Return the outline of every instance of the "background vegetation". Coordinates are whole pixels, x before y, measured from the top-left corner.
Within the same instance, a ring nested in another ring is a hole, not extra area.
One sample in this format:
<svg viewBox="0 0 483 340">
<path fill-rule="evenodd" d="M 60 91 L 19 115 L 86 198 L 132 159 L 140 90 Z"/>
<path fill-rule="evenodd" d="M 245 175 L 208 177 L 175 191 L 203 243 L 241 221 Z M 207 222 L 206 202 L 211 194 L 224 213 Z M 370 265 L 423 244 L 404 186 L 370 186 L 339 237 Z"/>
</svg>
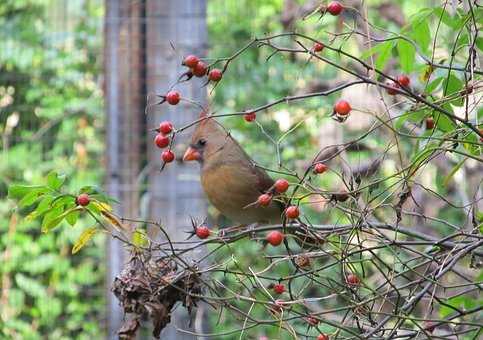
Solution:
<svg viewBox="0 0 483 340">
<path fill-rule="evenodd" d="M 103 136 L 104 124 L 102 98 L 102 1 L 77 1 L 60 4 L 45 0 L 7 0 L 0 2 L 0 38 L 4 47 L 0 53 L 0 132 L 2 136 L 2 152 L 0 156 L 0 334 L 1 338 L 36 339 L 48 333 L 52 339 L 97 338 L 103 335 L 104 299 L 103 237 L 99 235 L 79 254 L 71 255 L 70 249 L 83 228 L 60 227 L 53 233 L 41 233 L 40 222 L 26 216 L 32 211 L 27 202 L 16 211 L 14 202 L 6 199 L 7 189 L 13 182 L 43 183 L 50 170 L 60 170 L 68 176 L 67 191 L 76 192 L 86 184 L 102 186 Z M 360 44 L 355 36 L 338 37 L 335 44 L 365 60 L 377 56 L 376 65 L 394 76 L 403 72 L 410 75 L 413 86 L 433 99 L 450 98 L 445 108 L 460 115 L 464 103 L 459 95 L 467 83 L 462 74 L 442 69 L 429 69 L 423 57 L 445 64 L 464 64 L 468 56 L 468 44 L 473 39 L 468 28 L 470 14 L 463 11 L 442 10 L 440 1 L 387 1 L 368 1 L 368 21 L 374 24 L 379 32 L 400 33 L 414 41 L 421 49 L 400 40 L 391 40 L 373 47 Z M 355 115 L 333 135 L 327 137 L 324 127 L 334 123 L 330 116 L 336 95 L 282 105 L 258 115 L 258 129 L 239 118 L 224 120 L 249 153 L 261 164 L 274 167 L 274 143 L 268 136 L 279 140 L 283 164 L 290 169 L 303 169 L 324 142 L 339 143 L 353 139 L 369 126 L 362 115 Z M 345 79 L 338 70 L 323 63 L 308 62 L 307 56 L 279 54 L 266 61 L 271 50 L 253 48 L 232 63 L 220 86 L 212 93 L 213 109 L 222 114 L 249 109 L 283 97 L 329 87 Z M 207 9 L 210 40 L 209 56 L 213 58 L 229 56 L 252 38 L 293 29 L 320 39 L 329 45 L 334 37 L 329 32 L 341 32 L 354 18 L 347 16 L 343 25 L 334 17 L 313 15 L 306 20 L 291 20 L 285 2 L 281 0 L 250 0 L 236 1 L 211 0 Z M 441 236 L 452 231 L 452 225 L 464 224 L 472 218 L 467 204 L 476 198 L 467 194 L 481 183 L 480 166 L 461 155 L 450 155 L 443 165 L 427 163 L 422 181 L 438 198 L 419 197 L 425 206 L 417 221 L 424 221 L 422 216 L 431 215 L 430 223 L 422 223 L 421 232 Z M 416 127 L 420 137 L 442 137 L 454 129 L 453 123 L 437 115 L 437 130 L 424 130 L 425 119 L 433 112 L 413 110 L 411 114 L 396 120 L 397 129 L 409 133 L 404 124 L 409 123 Z M 218 261 L 235 254 L 238 268 L 262 268 L 266 263 L 254 255 L 260 250 L 260 244 L 247 240 L 236 247 L 217 254 Z M 384 151 L 391 136 L 388 132 L 372 134 L 365 142 L 368 149 L 348 152 L 347 157 L 353 166 L 362 166 Z M 305 202 L 304 211 L 310 219 L 318 222 L 343 224 L 352 222 L 344 212 Z M 407 138 L 401 140 L 400 148 L 409 160 L 427 153 L 428 140 Z M 227 314 L 219 316 L 212 313 L 211 327 L 218 332 L 238 328 L 240 320 Z M 476 134 L 469 133 L 457 149 L 478 158 L 482 155 Z M 396 155 L 391 151 L 388 158 L 377 170 L 376 176 L 388 176 L 394 172 Z M 337 190 L 338 177 L 334 172 L 313 180 L 318 186 Z M 462 297 L 447 302 L 451 307 L 470 309 L 482 303 L 471 297 Z M 333 328 L 325 325 L 307 330 L 307 323 L 302 319 L 294 323 L 295 329 L 315 336 L 320 330 L 331 333 Z M 279 336 L 279 329 L 267 325 L 246 333 L 253 337 L 268 335 L 271 339 Z M 395 183 L 387 181 L 371 188 L 371 195 L 381 198 Z M 396 114 L 410 112 L 409 104 L 393 102 Z M 239 285 L 239 281 L 221 274 L 214 277 L 227 285 Z M 253 317 L 266 318 L 266 309 L 261 306 L 252 310 Z M 392 218 L 394 211 L 390 208 L 379 211 L 381 219 Z M 289 264 L 277 268 L 280 277 L 290 274 Z M 325 50 L 324 56 L 333 60 L 339 59 L 338 52 Z M 440 308 L 434 317 L 445 317 L 451 310 Z M 480 223 L 482 217 L 476 206 L 472 216 Z M 479 37 L 475 44 L 480 54 L 483 42 Z M 325 296 L 327 291 L 314 289 L 314 295 Z M 481 26 L 483 15 L 479 9 L 476 21 Z M 327 306 L 335 307 L 341 302 L 334 298 Z M 449 200 L 454 204 L 441 203 L 440 196 Z M 476 120 L 480 121 L 483 110 L 480 106 Z M 412 216 L 406 216 L 403 222 L 415 221 Z M 475 280 L 481 282 L 481 272 Z M 371 94 L 376 102 L 379 95 Z M 475 332 L 466 338 L 477 337 Z M 388 10 L 383 4 L 393 5 Z M 89 226 L 81 220 L 82 227 Z"/>
</svg>

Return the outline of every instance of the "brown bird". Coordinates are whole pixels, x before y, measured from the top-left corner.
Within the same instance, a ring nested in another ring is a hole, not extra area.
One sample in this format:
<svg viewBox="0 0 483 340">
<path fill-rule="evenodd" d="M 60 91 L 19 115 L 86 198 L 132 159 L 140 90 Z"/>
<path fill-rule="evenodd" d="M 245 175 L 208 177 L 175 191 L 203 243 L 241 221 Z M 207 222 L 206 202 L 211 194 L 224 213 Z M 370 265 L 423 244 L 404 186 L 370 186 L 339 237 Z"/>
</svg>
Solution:
<svg viewBox="0 0 483 340">
<path fill-rule="evenodd" d="M 274 182 L 264 170 L 259 168 L 238 143 L 214 118 L 206 118 L 198 124 L 193 133 L 190 145 L 183 157 L 184 161 L 196 161 L 200 162 L 201 172 L 200 176 L 202 186 L 210 202 L 224 215 L 234 222 L 243 224 L 260 223 L 280 223 L 282 219 L 283 205 L 278 201 L 273 199 L 268 206 L 261 206 L 255 202 L 260 195 L 272 189 Z M 201 117 L 207 117 L 202 112 Z"/>
</svg>

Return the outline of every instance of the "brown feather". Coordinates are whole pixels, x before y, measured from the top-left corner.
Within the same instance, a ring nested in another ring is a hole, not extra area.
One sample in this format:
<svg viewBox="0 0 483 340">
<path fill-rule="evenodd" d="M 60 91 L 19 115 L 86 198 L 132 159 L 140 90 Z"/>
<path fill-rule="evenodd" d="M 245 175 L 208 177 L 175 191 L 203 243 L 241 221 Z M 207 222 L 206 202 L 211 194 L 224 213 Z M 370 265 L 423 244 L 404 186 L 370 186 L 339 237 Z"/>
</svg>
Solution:
<svg viewBox="0 0 483 340">
<path fill-rule="evenodd" d="M 263 169 L 258 168 L 235 139 L 217 122 L 212 118 L 208 118 L 198 125 L 193 134 L 190 147 L 199 148 L 201 155 L 201 183 L 209 200 L 221 213 L 235 222 L 247 224 L 256 222 L 265 223 L 277 223 L 281 222 L 282 205 L 275 201 L 265 208 L 255 204 L 259 195 L 270 189 L 274 182 Z M 198 145 L 201 138 L 206 142 L 203 146 Z"/>
</svg>

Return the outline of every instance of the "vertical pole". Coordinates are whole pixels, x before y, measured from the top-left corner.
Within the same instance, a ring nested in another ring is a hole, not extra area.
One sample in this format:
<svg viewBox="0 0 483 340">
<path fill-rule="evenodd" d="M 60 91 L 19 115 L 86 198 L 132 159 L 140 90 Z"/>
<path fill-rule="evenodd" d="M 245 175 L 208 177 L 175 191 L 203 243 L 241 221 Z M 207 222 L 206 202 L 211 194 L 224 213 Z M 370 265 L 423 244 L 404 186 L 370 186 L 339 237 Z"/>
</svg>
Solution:
<svg viewBox="0 0 483 340">
<path fill-rule="evenodd" d="M 106 0 L 105 47 L 106 57 L 105 61 L 106 81 L 107 141 L 108 158 L 107 181 L 107 188 L 108 194 L 114 197 L 119 197 L 120 192 L 119 187 L 119 174 L 116 169 L 119 169 L 119 155 L 114 151 L 119 149 L 119 141 L 116 133 L 119 129 L 119 94 L 116 85 L 119 81 L 118 76 L 119 61 L 118 54 L 119 39 L 120 3 L 115 0 Z M 120 242 L 111 238 L 107 238 L 107 255 L 106 281 L 107 288 L 108 339 L 115 339 L 122 320 L 122 311 L 115 298 L 109 288 L 109 286 L 121 269 L 123 254 Z"/>
<path fill-rule="evenodd" d="M 120 204 L 114 207 L 116 214 L 125 217 L 139 217 L 139 196 L 138 177 L 144 154 L 143 150 L 145 129 L 144 122 L 145 88 L 144 69 L 144 32 L 143 27 L 144 1 L 118 0 L 106 0 L 105 33 L 105 73 L 106 77 L 105 90 L 107 120 L 106 125 L 106 146 L 107 166 L 106 177 L 108 194 L 119 200 Z M 120 273 L 127 256 L 123 248 L 122 243 L 112 237 L 108 237 L 106 255 L 107 264 L 106 283 L 107 289 L 108 339 L 118 339 L 117 333 L 122 321 L 123 313 L 116 298 L 112 293 L 110 288 L 115 277 Z"/>
<path fill-rule="evenodd" d="M 187 70 L 181 66 L 182 57 L 188 54 L 205 55 L 207 39 L 206 22 L 206 0 L 146 0 L 146 23 L 147 87 L 148 93 L 165 94 L 170 86 L 175 83 L 180 74 Z M 187 141 L 187 135 L 177 136 L 175 152 L 178 161 L 168 164 L 161 174 L 159 170 L 161 164 L 160 151 L 155 149 L 150 134 L 148 146 L 150 167 L 148 186 L 150 201 L 149 210 L 151 219 L 159 221 L 168 232 L 172 240 L 180 241 L 187 238 L 185 231 L 190 229 L 190 217 L 206 217 L 206 208 L 199 182 L 199 168 L 193 164 L 186 165 L 179 161 Z M 153 107 L 148 116 L 148 127 L 157 127 L 162 120 L 170 120 L 177 127 L 197 119 L 201 109 L 182 100 L 177 106 L 165 104 Z M 195 337 L 176 331 L 176 328 L 189 329 L 189 319 L 182 308 L 177 308 L 171 323 L 161 334 L 161 338 L 171 340 L 193 339 Z M 206 89 L 203 85 L 204 80 L 195 78 L 176 87 L 183 97 L 202 103 L 206 102 Z"/>
</svg>

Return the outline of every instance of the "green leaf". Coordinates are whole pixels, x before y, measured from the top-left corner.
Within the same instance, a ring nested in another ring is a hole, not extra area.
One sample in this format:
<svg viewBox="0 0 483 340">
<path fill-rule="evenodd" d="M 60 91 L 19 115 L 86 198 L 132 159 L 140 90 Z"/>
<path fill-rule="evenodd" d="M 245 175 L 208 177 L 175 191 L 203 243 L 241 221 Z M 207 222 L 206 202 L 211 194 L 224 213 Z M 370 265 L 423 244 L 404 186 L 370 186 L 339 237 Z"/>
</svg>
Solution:
<svg viewBox="0 0 483 340">
<path fill-rule="evenodd" d="M 51 171 L 47 176 L 47 185 L 54 190 L 58 190 L 63 184 L 65 182 L 66 176 L 64 175 L 60 175 L 55 171 Z"/>
<path fill-rule="evenodd" d="M 438 7 L 434 9 L 434 14 L 438 19 L 441 18 L 441 21 L 446 25 L 456 30 L 460 28 L 462 24 L 462 20 L 457 17 L 453 17 L 449 15 L 450 14 L 443 9 L 444 8 Z"/>
<path fill-rule="evenodd" d="M 35 203 L 39 198 L 42 194 L 42 191 L 36 190 L 32 190 L 34 191 L 31 191 L 20 200 L 18 204 L 19 207 L 27 207 Z"/>
<path fill-rule="evenodd" d="M 384 69 L 384 68 L 391 56 L 393 48 L 394 48 L 394 42 L 385 42 L 387 43 L 383 43 L 379 54 L 375 62 L 375 67 L 380 70 Z"/>
<path fill-rule="evenodd" d="M 453 131 L 456 127 L 456 125 L 449 117 L 444 114 L 440 113 L 435 113 L 434 115 L 434 119 L 436 127 L 440 130 L 444 132 L 449 132 Z"/>
<path fill-rule="evenodd" d="M 24 291 L 26 293 L 34 297 L 39 297 L 44 296 L 47 294 L 43 285 L 36 280 L 35 280 L 20 273 L 15 274 L 15 281 L 18 287 Z"/>
<path fill-rule="evenodd" d="M 443 182 L 444 186 L 448 187 L 449 182 L 453 177 L 456 173 L 461 167 L 468 158 L 465 158 L 462 160 L 457 164 L 453 168 L 448 175 L 444 178 Z"/>
<path fill-rule="evenodd" d="M 469 37 L 467 33 L 462 33 L 459 37 L 456 43 L 456 45 L 455 49 L 458 50 L 465 46 L 469 45 Z"/>
<path fill-rule="evenodd" d="M 443 81 L 444 95 L 447 96 L 459 93 L 463 90 L 463 82 L 457 77 L 452 74 L 451 74 Z M 461 96 L 457 96 L 457 99 L 450 102 L 454 105 L 460 106 L 463 105 L 463 97 Z"/>
<path fill-rule="evenodd" d="M 70 205 L 70 206 L 75 205 L 75 198 L 69 195 L 60 195 L 62 196 L 58 196 L 53 203 L 53 206 L 56 207 L 64 207 Z"/>
<path fill-rule="evenodd" d="M 393 49 L 396 43 L 393 41 L 386 41 L 386 42 L 378 44 L 367 50 L 361 55 L 361 59 L 366 59 L 373 55 L 377 53 L 378 54 L 375 60 L 375 65 L 376 69 L 383 69 L 390 58 Z"/>
<path fill-rule="evenodd" d="M 428 23 L 428 16 L 432 14 L 432 9 L 426 8 L 411 17 L 410 20 L 412 28 L 410 35 L 415 41 L 419 46 L 424 53 L 428 53 L 430 45 L 431 39 L 431 34 Z"/>
<path fill-rule="evenodd" d="M 433 111 L 433 117 L 436 125 L 438 129 L 444 132 L 448 132 L 452 131 L 456 128 L 456 124 L 451 118 L 444 114 L 437 111 Z M 449 113 L 454 114 L 453 109 L 449 103 L 444 103 L 441 107 L 447 111 Z"/>
<path fill-rule="evenodd" d="M 399 60 L 401 67 L 401 68 L 404 72 L 409 73 L 413 70 L 415 61 L 415 54 L 416 52 L 414 46 L 410 43 L 402 39 L 400 39 L 397 44 L 397 48 L 399 56 Z"/>
<path fill-rule="evenodd" d="M 483 37 L 477 37 L 476 40 L 476 45 L 478 48 L 479 49 L 482 51 L 483 51 Z"/>
<path fill-rule="evenodd" d="M 428 110 L 426 109 L 422 109 L 420 110 L 414 111 L 409 114 L 407 119 L 415 123 L 420 123 L 423 119 L 425 117 L 428 115 Z"/>
<path fill-rule="evenodd" d="M 75 210 L 66 215 L 66 221 L 72 226 L 74 226 L 76 223 L 79 217 L 80 213 L 78 210 Z"/>
<path fill-rule="evenodd" d="M 16 184 L 9 186 L 8 191 L 8 198 L 13 199 L 20 199 L 30 192 L 34 190 L 39 190 L 37 189 L 45 188 L 45 186 L 41 186 L 37 185 L 33 186 L 21 185 L 14 185 Z"/>
<path fill-rule="evenodd" d="M 26 216 L 26 220 L 33 220 L 41 216 L 51 209 L 51 205 L 50 205 L 54 198 L 52 195 L 44 195 L 44 196 L 38 205 L 36 209 Z"/>
<path fill-rule="evenodd" d="M 47 232 L 55 226 L 54 222 L 58 224 L 62 221 L 57 218 L 62 215 L 64 210 L 63 207 L 56 207 L 54 208 L 53 208 L 47 213 L 44 216 L 41 227 L 42 232 Z"/>
<path fill-rule="evenodd" d="M 479 156 L 481 152 L 480 150 L 481 148 L 478 144 L 479 138 L 475 133 L 471 133 L 464 139 L 468 142 L 463 144 L 463 147 L 472 154 L 476 156 Z"/>
<path fill-rule="evenodd" d="M 96 234 L 99 229 L 96 226 L 85 229 L 75 243 L 72 249 L 72 254 L 76 253 L 83 248 L 88 241 Z"/>
<path fill-rule="evenodd" d="M 430 82 L 427 87 L 425 92 L 429 94 L 433 92 L 433 91 L 437 89 L 444 79 L 444 77 L 439 77 Z"/>
<path fill-rule="evenodd" d="M 404 124 L 404 122 L 409 121 L 419 124 L 423 119 L 424 117 L 428 115 L 428 111 L 425 109 L 420 109 L 422 110 L 417 110 L 412 112 L 408 112 L 397 118 L 395 122 L 394 126 L 398 131 Z"/>
<path fill-rule="evenodd" d="M 419 168 L 422 163 L 426 160 L 436 151 L 435 146 L 434 144 L 427 144 L 426 147 L 414 155 L 411 161 L 411 166 L 408 172 L 408 174 L 412 176 Z"/>
</svg>

